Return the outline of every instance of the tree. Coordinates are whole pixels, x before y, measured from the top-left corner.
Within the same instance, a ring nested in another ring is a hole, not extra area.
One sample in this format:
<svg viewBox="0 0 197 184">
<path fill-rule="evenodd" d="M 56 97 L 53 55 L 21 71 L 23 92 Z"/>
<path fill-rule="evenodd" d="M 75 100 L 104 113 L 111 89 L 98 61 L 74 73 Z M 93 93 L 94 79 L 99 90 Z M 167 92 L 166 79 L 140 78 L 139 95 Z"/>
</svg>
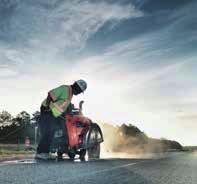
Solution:
<svg viewBox="0 0 197 184">
<path fill-rule="evenodd" d="M 20 112 L 14 119 L 13 117 L 13 125 L 14 126 L 10 127 L 10 132 L 14 132 L 14 134 L 11 134 L 13 135 L 9 137 L 9 138 L 11 142 L 16 141 L 23 141 L 28 134 L 29 131 L 28 131 L 31 124 L 31 118 L 30 114 L 25 111 Z"/>
<path fill-rule="evenodd" d="M 31 120 L 32 124 L 38 125 L 38 123 L 40 119 L 40 112 L 38 111 L 35 112 L 31 115 L 33 116 Z"/>
<path fill-rule="evenodd" d="M 12 123 L 12 119 L 13 119 L 10 113 L 6 111 L 2 111 L 0 114 L 0 129 L 2 129 L 7 126 L 10 126 Z"/>
<path fill-rule="evenodd" d="M 16 117 L 16 118 L 13 119 L 15 125 L 20 126 L 25 126 L 29 125 L 31 121 L 31 117 L 30 114 L 29 114 L 25 111 L 23 111 L 19 113 Z"/>
<path fill-rule="evenodd" d="M 123 124 L 122 126 L 121 124 L 120 130 L 124 135 L 129 136 L 136 136 L 140 134 L 142 134 L 142 133 L 137 127 L 132 125 L 133 124 L 125 125 L 127 124 Z"/>
</svg>

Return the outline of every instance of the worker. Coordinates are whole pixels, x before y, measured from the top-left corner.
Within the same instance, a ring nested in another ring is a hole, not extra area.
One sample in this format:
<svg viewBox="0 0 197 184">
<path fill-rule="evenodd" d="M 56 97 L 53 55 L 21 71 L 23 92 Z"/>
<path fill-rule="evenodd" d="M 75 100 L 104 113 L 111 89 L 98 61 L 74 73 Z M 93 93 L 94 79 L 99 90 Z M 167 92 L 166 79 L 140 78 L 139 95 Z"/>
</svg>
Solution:
<svg viewBox="0 0 197 184">
<path fill-rule="evenodd" d="M 85 81 L 80 79 L 80 80 L 75 81 L 72 85 L 62 85 L 56 88 L 49 91 L 48 94 L 47 98 L 43 101 L 40 109 L 41 113 L 40 122 L 39 120 L 39 125 L 41 136 L 37 149 L 37 152 L 35 158 L 40 159 L 49 159 L 49 155 L 50 147 L 54 133 L 54 124 L 62 122 L 62 121 L 63 114 L 65 114 L 71 102 L 73 95 L 77 95 L 85 91 L 87 87 L 87 83 Z"/>
</svg>

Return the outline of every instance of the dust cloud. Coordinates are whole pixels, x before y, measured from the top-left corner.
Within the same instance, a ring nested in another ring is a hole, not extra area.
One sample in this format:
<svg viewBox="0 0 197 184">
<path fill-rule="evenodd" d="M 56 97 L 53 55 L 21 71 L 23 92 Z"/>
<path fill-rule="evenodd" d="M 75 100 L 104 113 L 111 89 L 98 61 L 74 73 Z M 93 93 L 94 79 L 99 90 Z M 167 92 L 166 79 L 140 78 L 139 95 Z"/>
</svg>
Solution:
<svg viewBox="0 0 197 184">
<path fill-rule="evenodd" d="M 166 150 L 166 145 L 162 143 L 162 140 L 158 139 L 153 139 L 148 137 L 136 127 L 131 125 L 126 125 L 124 124 L 120 126 L 103 123 L 99 123 L 103 132 L 104 140 L 101 147 L 101 157 L 104 158 L 151 158 L 155 156 L 155 154 L 160 154 L 164 153 L 167 149 Z"/>
</svg>

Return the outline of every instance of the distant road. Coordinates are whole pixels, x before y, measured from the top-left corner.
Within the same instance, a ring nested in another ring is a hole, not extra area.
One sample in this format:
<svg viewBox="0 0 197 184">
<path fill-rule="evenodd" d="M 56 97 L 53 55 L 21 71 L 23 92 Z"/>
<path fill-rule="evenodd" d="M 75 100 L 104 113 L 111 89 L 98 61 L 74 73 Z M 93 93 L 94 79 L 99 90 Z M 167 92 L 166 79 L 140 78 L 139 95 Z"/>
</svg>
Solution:
<svg viewBox="0 0 197 184">
<path fill-rule="evenodd" d="M 56 161 L 34 163 L 30 160 L 26 163 L 21 162 L 3 163 L 0 164 L 0 184 L 124 184 L 193 184 L 197 184 L 197 153 L 182 153 L 158 159 L 138 160 L 140 159 L 104 159 L 96 161 L 86 162 L 72 162 L 67 160 L 60 162 L 54 162 Z"/>
</svg>

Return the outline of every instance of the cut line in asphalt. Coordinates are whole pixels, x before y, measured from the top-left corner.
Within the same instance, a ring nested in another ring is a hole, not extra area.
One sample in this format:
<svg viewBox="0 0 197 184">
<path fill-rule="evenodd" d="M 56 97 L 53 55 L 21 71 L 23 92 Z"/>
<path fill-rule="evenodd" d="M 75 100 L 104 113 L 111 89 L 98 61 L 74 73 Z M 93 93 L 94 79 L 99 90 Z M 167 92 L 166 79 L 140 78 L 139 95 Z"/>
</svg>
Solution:
<svg viewBox="0 0 197 184">
<path fill-rule="evenodd" d="M 86 175 L 92 175 L 101 173 L 106 172 L 112 171 L 118 169 L 127 167 L 138 164 L 136 163 L 128 163 L 130 164 L 126 164 L 118 166 L 117 166 L 107 169 L 100 170 L 98 171 L 92 172 Z"/>
</svg>

